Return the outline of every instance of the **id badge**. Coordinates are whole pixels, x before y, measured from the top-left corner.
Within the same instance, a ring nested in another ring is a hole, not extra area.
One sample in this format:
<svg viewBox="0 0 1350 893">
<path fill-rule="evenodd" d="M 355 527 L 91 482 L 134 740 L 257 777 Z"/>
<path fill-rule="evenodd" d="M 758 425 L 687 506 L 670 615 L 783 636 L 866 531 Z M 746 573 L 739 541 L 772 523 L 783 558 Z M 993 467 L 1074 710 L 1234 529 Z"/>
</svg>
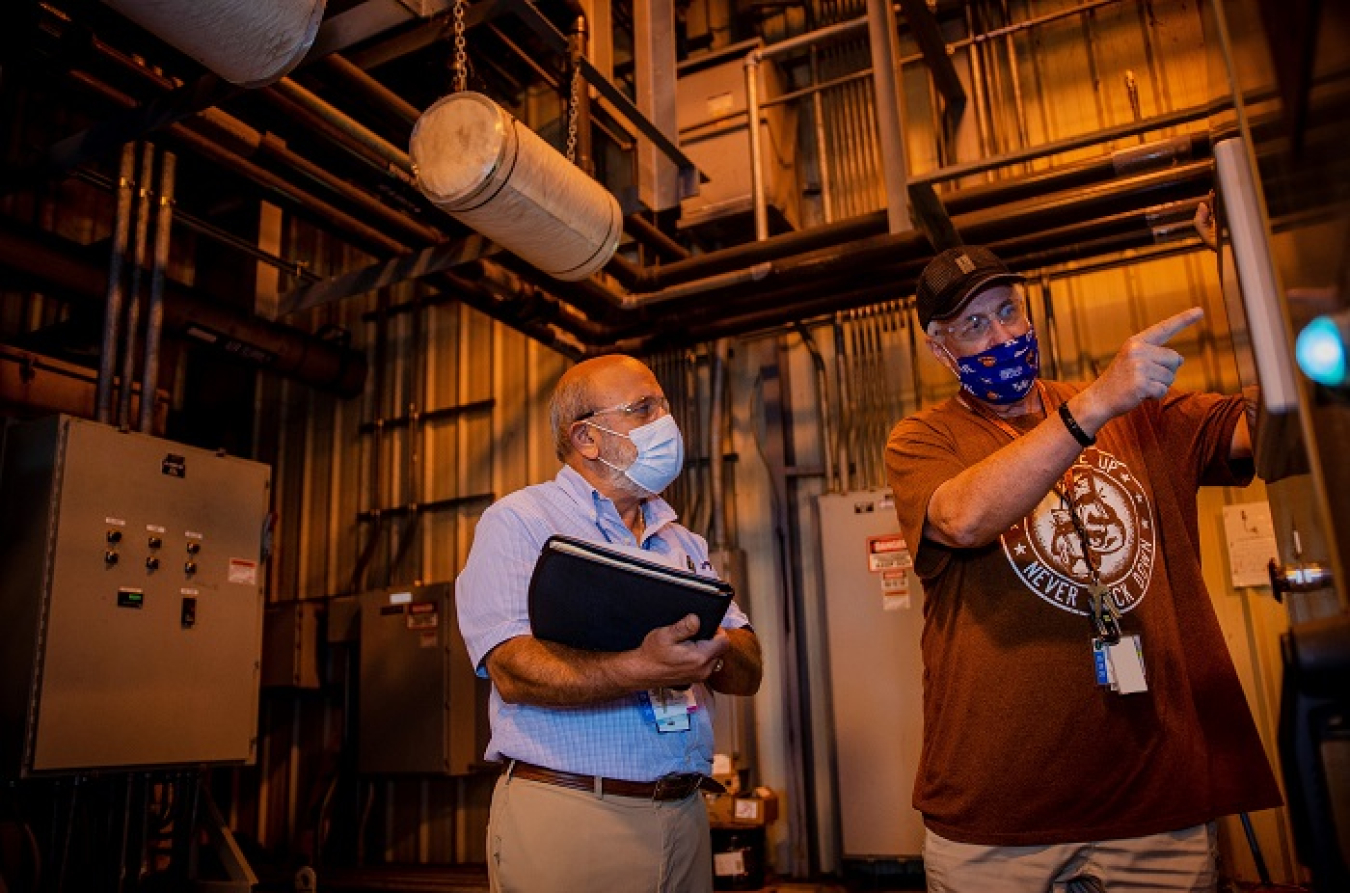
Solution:
<svg viewBox="0 0 1350 893">
<path fill-rule="evenodd" d="M 1102 640 L 1095 637 L 1092 641 L 1092 652 L 1095 676 L 1098 685 L 1110 687 L 1114 691 L 1116 687 L 1115 680 L 1107 649 L 1110 647 Z"/>
<path fill-rule="evenodd" d="M 697 704 L 692 687 L 681 690 L 666 688 L 651 689 L 641 693 L 640 698 L 645 713 L 655 724 L 658 731 L 662 733 L 688 731 L 691 727 L 690 713 L 697 709 Z"/>
<path fill-rule="evenodd" d="M 1139 635 L 1122 636 L 1118 643 L 1105 646 L 1109 664 L 1113 672 L 1114 680 L 1113 688 L 1121 694 L 1128 694 L 1144 692 L 1148 690 L 1146 679 L 1141 640 Z"/>
</svg>

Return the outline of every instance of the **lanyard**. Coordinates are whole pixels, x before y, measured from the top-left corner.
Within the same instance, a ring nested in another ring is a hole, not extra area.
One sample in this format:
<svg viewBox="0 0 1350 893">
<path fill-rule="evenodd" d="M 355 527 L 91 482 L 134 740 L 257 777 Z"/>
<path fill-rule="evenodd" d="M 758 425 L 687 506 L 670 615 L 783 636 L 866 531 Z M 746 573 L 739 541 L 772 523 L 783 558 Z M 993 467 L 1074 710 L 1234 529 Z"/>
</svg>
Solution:
<svg viewBox="0 0 1350 893">
<path fill-rule="evenodd" d="M 1076 480 L 1071 466 L 1052 488 L 1068 511 L 1073 528 L 1078 538 L 1089 573 L 1089 603 L 1088 612 L 1092 627 L 1094 640 L 1115 645 L 1120 639 L 1120 613 L 1100 580 L 1100 571 L 1090 546 L 1089 538 L 1074 497 Z M 1023 435 L 1020 431 L 995 414 L 982 403 L 968 400 L 962 391 L 957 396 L 958 401 L 970 411 L 990 422 L 1014 440 Z M 1046 388 L 1038 379 L 1035 384 L 1043 411 L 1048 415 L 1051 409 Z"/>
</svg>

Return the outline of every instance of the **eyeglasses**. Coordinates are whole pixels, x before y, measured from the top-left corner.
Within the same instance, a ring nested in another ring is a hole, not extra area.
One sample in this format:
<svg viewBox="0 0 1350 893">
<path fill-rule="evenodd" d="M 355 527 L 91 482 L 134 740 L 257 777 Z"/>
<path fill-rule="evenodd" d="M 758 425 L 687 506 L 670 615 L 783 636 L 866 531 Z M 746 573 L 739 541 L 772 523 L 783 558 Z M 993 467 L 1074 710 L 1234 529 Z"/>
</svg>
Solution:
<svg viewBox="0 0 1350 893">
<path fill-rule="evenodd" d="M 653 420 L 670 411 L 668 398 L 649 395 L 629 403 L 602 409 L 592 410 L 582 414 L 574 420 L 578 422 L 600 415 L 616 413 L 621 413 L 626 417 L 645 423 Z"/>
<path fill-rule="evenodd" d="M 948 337 L 959 343 L 969 345 L 985 340 L 995 321 L 1003 328 L 1012 328 L 1019 327 L 1027 323 L 1025 297 L 1015 293 L 997 307 L 992 314 L 974 313 L 966 316 L 951 325 L 935 328 L 935 335 Z"/>
</svg>

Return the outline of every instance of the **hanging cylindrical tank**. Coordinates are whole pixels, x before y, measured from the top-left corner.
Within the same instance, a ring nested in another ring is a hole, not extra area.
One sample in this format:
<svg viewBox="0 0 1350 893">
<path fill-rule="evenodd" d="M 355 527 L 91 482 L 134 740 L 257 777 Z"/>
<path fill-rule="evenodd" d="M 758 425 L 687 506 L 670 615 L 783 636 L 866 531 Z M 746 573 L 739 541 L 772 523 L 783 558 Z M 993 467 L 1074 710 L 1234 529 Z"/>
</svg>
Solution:
<svg viewBox="0 0 1350 893">
<path fill-rule="evenodd" d="M 452 216 L 549 275 L 568 282 L 583 279 L 602 268 L 612 257 L 622 233 L 622 210 L 613 195 L 488 97 L 474 92 L 459 92 L 441 98 L 423 113 L 413 130 L 409 152 L 420 189 L 432 202 Z"/>
<path fill-rule="evenodd" d="M 186 3 L 175 0 L 106 0 L 108 5 L 231 83 L 246 87 L 263 86 L 282 77 L 299 63 L 312 45 L 324 13 L 325 0 L 272 0 L 263 4 L 252 0 L 196 0 Z"/>
</svg>

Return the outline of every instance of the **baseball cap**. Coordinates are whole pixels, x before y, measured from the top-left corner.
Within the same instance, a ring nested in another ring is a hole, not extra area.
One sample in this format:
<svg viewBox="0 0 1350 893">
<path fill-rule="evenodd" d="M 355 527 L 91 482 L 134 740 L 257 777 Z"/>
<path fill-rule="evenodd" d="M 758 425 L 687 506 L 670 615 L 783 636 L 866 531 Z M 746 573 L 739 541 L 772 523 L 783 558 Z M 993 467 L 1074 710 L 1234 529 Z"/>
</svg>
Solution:
<svg viewBox="0 0 1350 893">
<path fill-rule="evenodd" d="M 921 327 L 926 330 L 931 321 L 949 318 L 960 312 L 978 292 L 992 285 L 1023 281 L 1024 277 L 1011 271 L 1003 261 L 985 247 L 969 245 L 944 250 L 933 258 L 920 275 L 916 291 L 916 307 Z"/>
</svg>

